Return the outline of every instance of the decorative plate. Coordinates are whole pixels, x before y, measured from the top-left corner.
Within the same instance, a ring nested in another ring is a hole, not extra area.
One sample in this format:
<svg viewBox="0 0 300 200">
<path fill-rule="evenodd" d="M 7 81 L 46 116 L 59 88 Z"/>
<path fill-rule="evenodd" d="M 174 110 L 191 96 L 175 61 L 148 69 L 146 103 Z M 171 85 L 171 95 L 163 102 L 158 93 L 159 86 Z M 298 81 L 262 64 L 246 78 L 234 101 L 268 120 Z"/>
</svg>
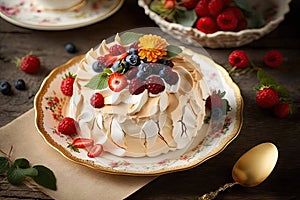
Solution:
<svg viewBox="0 0 300 200">
<path fill-rule="evenodd" d="M 35 100 L 36 124 L 37 129 L 44 138 L 46 142 L 67 158 L 77 163 L 108 173 L 126 175 L 157 175 L 191 168 L 196 166 L 213 157 L 222 151 L 238 134 L 242 125 L 243 100 L 238 87 L 223 68 L 214 63 L 211 59 L 203 55 L 195 54 L 194 61 L 199 64 L 210 92 L 218 94 L 228 101 L 228 108 L 225 114 L 215 113 L 208 111 L 202 131 L 206 132 L 206 136 L 192 145 L 187 151 L 176 151 L 155 157 L 132 158 L 124 157 L 118 157 L 108 153 L 103 152 L 100 157 L 94 158 L 89 158 L 86 152 L 81 151 L 80 153 L 73 151 L 69 148 L 67 139 L 56 131 L 58 122 L 57 119 L 63 117 L 64 103 L 69 99 L 58 90 L 63 76 L 67 73 L 75 73 L 83 56 L 76 57 L 52 71 L 48 77 L 43 82 L 40 89 L 37 94 Z"/>
<path fill-rule="evenodd" d="M 92 24 L 107 18 L 116 12 L 122 5 L 124 0 L 88 0 L 84 6 L 73 11 L 48 11 L 42 10 L 37 6 L 35 5 L 34 0 L 0 0 L 0 16 L 4 19 L 11 23 L 22 27 L 40 30 L 64 30 L 76 28 Z"/>
</svg>

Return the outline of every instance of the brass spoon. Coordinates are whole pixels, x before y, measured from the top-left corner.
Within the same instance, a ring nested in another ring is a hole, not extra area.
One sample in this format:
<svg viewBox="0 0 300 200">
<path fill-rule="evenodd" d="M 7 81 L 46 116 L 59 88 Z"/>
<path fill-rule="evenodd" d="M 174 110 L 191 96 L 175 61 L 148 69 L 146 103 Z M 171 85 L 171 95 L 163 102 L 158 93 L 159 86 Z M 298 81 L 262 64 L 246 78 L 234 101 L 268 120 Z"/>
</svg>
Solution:
<svg viewBox="0 0 300 200">
<path fill-rule="evenodd" d="M 232 170 L 232 176 L 235 182 L 226 184 L 215 191 L 205 194 L 197 199 L 200 200 L 209 200 L 213 199 L 217 196 L 219 192 L 223 191 L 237 184 L 247 187 L 253 187 L 258 185 L 266 179 L 270 174 L 274 168 L 276 164 L 278 157 L 278 151 L 275 145 L 271 143 L 267 142 L 266 143 L 262 143 L 252 148 L 242 155 L 235 164 Z"/>
</svg>

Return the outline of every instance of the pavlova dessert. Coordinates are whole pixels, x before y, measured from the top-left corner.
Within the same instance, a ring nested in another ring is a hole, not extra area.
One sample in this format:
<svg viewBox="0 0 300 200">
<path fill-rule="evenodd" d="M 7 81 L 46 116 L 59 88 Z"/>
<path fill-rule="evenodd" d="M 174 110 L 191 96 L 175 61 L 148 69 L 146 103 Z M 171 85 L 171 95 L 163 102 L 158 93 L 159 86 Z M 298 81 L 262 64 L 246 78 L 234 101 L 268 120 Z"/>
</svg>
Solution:
<svg viewBox="0 0 300 200">
<path fill-rule="evenodd" d="M 199 67 L 193 60 L 191 50 L 184 47 L 180 47 L 168 44 L 166 40 L 157 35 L 128 32 L 121 35 L 116 35 L 114 41 L 108 44 L 105 39 L 97 48 L 89 50 L 82 60 L 73 80 L 71 94 L 64 112 L 65 117 L 58 125 L 58 131 L 66 135 L 74 135 L 71 148 L 86 147 L 89 157 L 101 156 L 102 151 L 121 157 L 152 157 L 178 150 L 188 149 L 195 139 L 204 137 L 205 131 L 201 131 L 205 115 L 205 100 L 209 94 L 207 87 L 202 79 L 202 74 Z M 66 87 L 67 83 L 62 88 L 63 92 Z"/>
</svg>

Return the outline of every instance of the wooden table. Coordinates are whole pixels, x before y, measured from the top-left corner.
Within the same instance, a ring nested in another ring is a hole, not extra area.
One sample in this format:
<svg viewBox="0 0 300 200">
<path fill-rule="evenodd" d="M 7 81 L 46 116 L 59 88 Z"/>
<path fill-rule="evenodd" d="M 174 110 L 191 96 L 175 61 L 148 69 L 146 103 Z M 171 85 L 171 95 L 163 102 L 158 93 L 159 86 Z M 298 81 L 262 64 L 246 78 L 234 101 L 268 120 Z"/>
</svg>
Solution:
<svg viewBox="0 0 300 200">
<path fill-rule="evenodd" d="M 264 69 L 270 74 L 281 84 L 290 90 L 294 103 L 294 112 L 289 118 L 279 119 L 260 109 L 256 104 L 254 87 L 258 85 L 255 73 L 232 77 L 239 86 L 244 100 L 244 121 L 242 129 L 238 137 L 225 148 L 221 153 L 197 167 L 189 170 L 163 175 L 153 181 L 132 195 L 127 199 L 193 199 L 202 194 L 216 189 L 226 183 L 232 182 L 231 173 L 232 166 L 241 154 L 256 144 L 267 141 L 273 142 L 278 148 L 279 152 L 278 163 L 268 179 L 258 186 L 253 188 L 245 188 L 237 185 L 220 194 L 217 199 L 290 199 L 300 199 L 299 189 L 300 167 L 299 153 L 300 129 L 299 123 L 300 115 L 299 109 L 300 91 L 300 49 L 300 33 L 296 28 L 297 24 L 296 20 L 300 18 L 300 2 L 295 0 L 291 2 L 291 11 L 287 14 L 286 18 L 275 31 L 259 40 L 239 48 L 247 51 L 251 60 L 262 67 L 262 56 L 267 50 L 274 49 L 281 51 L 284 56 L 283 65 L 278 69 Z M 44 77 L 48 75 L 50 71 L 76 55 L 83 54 L 102 40 L 118 32 L 139 27 L 156 26 L 144 13 L 134 0 L 127 0 L 117 13 L 105 20 L 89 26 L 73 30 L 59 31 L 39 31 L 22 28 L 11 24 L 0 18 L 0 80 L 6 80 L 12 83 L 18 78 L 23 78 L 27 84 L 27 90 L 23 92 L 15 92 L 9 96 L 0 95 L 0 126 L 3 126 L 33 107 L 34 97 Z M 34 191 L 24 185 L 16 187 L 7 183 L 3 176 L 0 176 L 0 199 L 52 199 L 39 191 Z M 17 70 L 12 63 L 15 57 L 20 57 L 30 51 L 35 52 L 40 58 L 42 62 L 42 69 L 36 75 L 29 75 Z M 210 49 L 206 49 L 215 61 L 221 65 L 226 65 L 229 53 L 238 48 L 228 49 Z M 69 42 L 73 42 L 79 50 L 75 55 L 65 52 L 64 45 Z"/>
</svg>

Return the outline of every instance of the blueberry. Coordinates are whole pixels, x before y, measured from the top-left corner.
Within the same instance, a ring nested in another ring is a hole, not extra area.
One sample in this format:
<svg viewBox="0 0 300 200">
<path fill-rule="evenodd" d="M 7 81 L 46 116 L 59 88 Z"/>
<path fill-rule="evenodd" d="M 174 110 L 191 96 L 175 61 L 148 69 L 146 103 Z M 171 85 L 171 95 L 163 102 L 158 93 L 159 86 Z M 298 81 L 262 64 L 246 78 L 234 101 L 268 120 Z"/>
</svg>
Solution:
<svg viewBox="0 0 300 200">
<path fill-rule="evenodd" d="M 126 62 L 130 65 L 134 66 L 138 66 L 140 63 L 140 59 L 138 55 L 134 54 L 129 54 L 125 59 Z"/>
<path fill-rule="evenodd" d="M 95 72 L 99 73 L 104 71 L 103 70 L 105 66 L 101 65 L 100 62 L 101 61 L 96 61 L 92 64 L 92 68 Z"/>
<path fill-rule="evenodd" d="M 146 63 L 142 63 L 138 66 L 138 70 L 137 77 L 144 80 L 149 76 L 152 74 L 152 68 L 150 64 Z"/>
<path fill-rule="evenodd" d="M 128 53 L 130 54 L 128 55 L 137 55 L 137 50 L 134 48 L 130 48 Z"/>
<path fill-rule="evenodd" d="M 72 43 L 67 43 L 65 46 L 65 50 L 69 53 L 75 53 L 77 50 L 74 44 Z"/>
<path fill-rule="evenodd" d="M 172 67 L 174 66 L 173 62 L 170 60 L 166 60 L 163 59 L 159 60 L 159 62 L 160 63 L 167 66 Z"/>
<path fill-rule="evenodd" d="M 25 81 L 23 79 L 19 79 L 15 81 L 14 86 L 16 89 L 21 90 L 25 90 Z"/>
<path fill-rule="evenodd" d="M 9 95 L 11 92 L 11 86 L 7 81 L 3 81 L 2 83 L 1 81 L 0 88 L 0 92 L 5 95 Z"/>
</svg>

